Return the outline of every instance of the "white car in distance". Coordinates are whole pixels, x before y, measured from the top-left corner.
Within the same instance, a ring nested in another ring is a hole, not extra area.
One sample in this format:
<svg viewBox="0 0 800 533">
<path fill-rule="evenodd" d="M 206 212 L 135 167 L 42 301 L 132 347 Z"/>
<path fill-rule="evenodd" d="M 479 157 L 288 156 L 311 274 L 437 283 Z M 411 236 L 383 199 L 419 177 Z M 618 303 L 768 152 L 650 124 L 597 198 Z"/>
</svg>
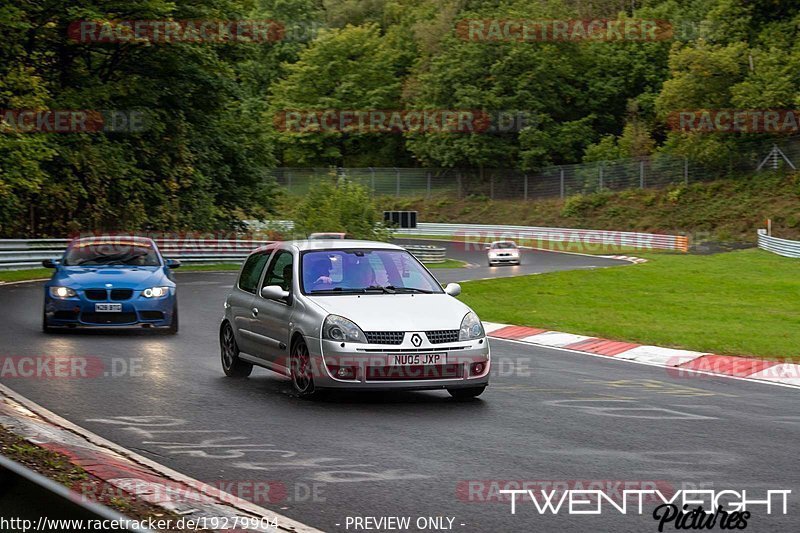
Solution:
<svg viewBox="0 0 800 533">
<path fill-rule="evenodd" d="M 521 261 L 520 255 L 520 250 L 514 241 L 495 241 L 486 246 L 488 262 L 489 267 L 501 264 L 508 264 L 519 265 Z"/>
</svg>

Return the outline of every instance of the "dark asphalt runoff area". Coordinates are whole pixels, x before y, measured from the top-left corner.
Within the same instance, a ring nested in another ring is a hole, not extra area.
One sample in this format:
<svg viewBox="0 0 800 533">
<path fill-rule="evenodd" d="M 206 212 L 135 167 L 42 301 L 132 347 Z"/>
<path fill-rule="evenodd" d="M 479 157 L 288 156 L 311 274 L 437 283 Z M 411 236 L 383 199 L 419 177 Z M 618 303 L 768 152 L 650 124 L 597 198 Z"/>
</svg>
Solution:
<svg viewBox="0 0 800 533">
<path fill-rule="evenodd" d="M 317 403 L 296 398 L 288 380 L 260 368 L 244 381 L 225 378 L 220 365 L 217 332 L 225 296 L 235 278 L 235 273 L 178 273 L 182 329 L 176 337 L 149 332 L 44 334 L 40 330 L 42 283 L 0 286 L 4 319 L 0 324 L 1 356 L 69 355 L 96 358 L 104 370 L 95 377 L 80 379 L 4 378 L 5 385 L 71 421 L 155 461 L 325 531 L 393 531 L 385 522 L 359 522 L 371 528 L 356 527 L 358 518 L 410 517 L 410 531 L 509 532 L 546 531 L 658 532 L 658 523 L 651 515 L 655 505 L 646 499 L 642 516 L 631 502 L 627 515 L 605 503 L 601 515 L 539 514 L 528 498 L 519 497 L 515 514 L 497 490 L 510 482 L 525 482 L 534 490 L 602 488 L 659 489 L 665 493 L 693 489 L 748 491 L 748 499 L 764 499 L 767 490 L 791 490 L 786 516 L 777 504 L 768 516 L 764 505 L 752 507 L 746 531 L 797 531 L 800 514 L 800 471 L 796 451 L 800 439 L 799 390 L 722 378 L 680 378 L 664 369 L 492 339 L 493 377 L 488 390 L 476 401 L 457 403 L 444 391 L 397 393 L 337 393 Z M 565 260 L 593 262 L 591 257 L 561 256 Z M 268 482 L 269 490 L 251 490 Z M 675 531 L 674 524 L 666 524 L 664 531 Z"/>
</svg>

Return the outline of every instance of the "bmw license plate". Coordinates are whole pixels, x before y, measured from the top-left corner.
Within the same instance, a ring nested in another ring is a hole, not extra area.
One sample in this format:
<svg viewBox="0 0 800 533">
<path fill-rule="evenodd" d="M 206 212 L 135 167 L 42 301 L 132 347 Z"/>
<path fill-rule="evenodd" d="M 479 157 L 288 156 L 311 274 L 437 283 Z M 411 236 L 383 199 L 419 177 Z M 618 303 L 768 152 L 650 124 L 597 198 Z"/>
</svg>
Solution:
<svg viewBox="0 0 800 533">
<path fill-rule="evenodd" d="M 95 312 L 122 312 L 122 304 L 118 303 L 95 303 Z"/>
<path fill-rule="evenodd" d="M 419 353 L 413 353 L 409 354 L 398 354 L 390 355 L 390 366 L 408 366 L 431 365 L 442 365 L 446 364 L 446 354 L 444 353 L 423 354 Z"/>
</svg>

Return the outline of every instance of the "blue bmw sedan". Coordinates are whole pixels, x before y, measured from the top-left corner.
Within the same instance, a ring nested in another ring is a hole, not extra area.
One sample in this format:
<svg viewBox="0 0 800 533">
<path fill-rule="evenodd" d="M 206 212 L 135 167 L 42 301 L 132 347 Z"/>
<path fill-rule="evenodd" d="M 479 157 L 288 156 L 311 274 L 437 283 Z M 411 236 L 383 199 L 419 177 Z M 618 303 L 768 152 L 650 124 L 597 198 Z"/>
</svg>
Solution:
<svg viewBox="0 0 800 533">
<path fill-rule="evenodd" d="M 139 237 L 79 238 L 71 242 L 60 260 L 43 260 L 44 267 L 54 268 L 55 272 L 44 288 L 43 331 L 49 332 L 56 328 L 162 328 L 171 333 L 178 332 L 178 313 L 176 287 L 171 270 L 180 266 L 180 261 L 163 258 L 153 240 Z"/>
</svg>

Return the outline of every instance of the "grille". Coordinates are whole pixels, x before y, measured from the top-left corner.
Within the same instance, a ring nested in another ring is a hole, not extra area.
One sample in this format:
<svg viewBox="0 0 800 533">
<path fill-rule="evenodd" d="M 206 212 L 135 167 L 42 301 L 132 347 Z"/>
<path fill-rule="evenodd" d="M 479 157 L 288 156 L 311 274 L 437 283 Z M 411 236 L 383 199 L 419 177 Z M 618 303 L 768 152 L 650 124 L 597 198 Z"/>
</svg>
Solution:
<svg viewBox="0 0 800 533">
<path fill-rule="evenodd" d="M 85 289 L 85 295 L 87 299 L 97 301 L 102 301 L 107 299 L 107 291 L 104 289 Z"/>
<path fill-rule="evenodd" d="M 133 289 L 111 289 L 110 294 L 111 300 L 115 300 L 118 301 L 123 300 L 127 300 L 131 298 L 133 294 Z"/>
<path fill-rule="evenodd" d="M 112 313 L 85 312 L 81 314 L 81 319 L 84 323 L 95 324 L 128 324 L 137 322 L 137 316 L 135 312 Z"/>
<path fill-rule="evenodd" d="M 458 342 L 459 338 L 459 330 L 437 330 L 433 331 L 429 331 L 425 332 L 428 339 L 431 344 L 440 344 L 445 343 Z"/>
<path fill-rule="evenodd" d="M 54 312 L 53 318 L 57 320 L 76 320 L 78 317 L 78 312 L 69 310 L 59 310 Z"/>
<path fill-rule="evenodd" d="M 368 343 L 375 344 L 379 344 L 398 345 L 402 343 L 404 338 L 405 332 L 387 331 L 382 332 L 365 332 Z"/>
<path fill-rule="evenodd" d="M 444 365 L 393 366 L 366 366 L 366 379 L 369 381 L 391 381 L 453 379 L 462 377 L 462 371 L 463 365 L 459 364 L 448 364 Z"/>
<path fill-rule="evenodd" d="M 143 320 L 163 320 L 164 316 L 163 312 L 159 311 L 140 311 L 140 315 Z"/>
</svg>

